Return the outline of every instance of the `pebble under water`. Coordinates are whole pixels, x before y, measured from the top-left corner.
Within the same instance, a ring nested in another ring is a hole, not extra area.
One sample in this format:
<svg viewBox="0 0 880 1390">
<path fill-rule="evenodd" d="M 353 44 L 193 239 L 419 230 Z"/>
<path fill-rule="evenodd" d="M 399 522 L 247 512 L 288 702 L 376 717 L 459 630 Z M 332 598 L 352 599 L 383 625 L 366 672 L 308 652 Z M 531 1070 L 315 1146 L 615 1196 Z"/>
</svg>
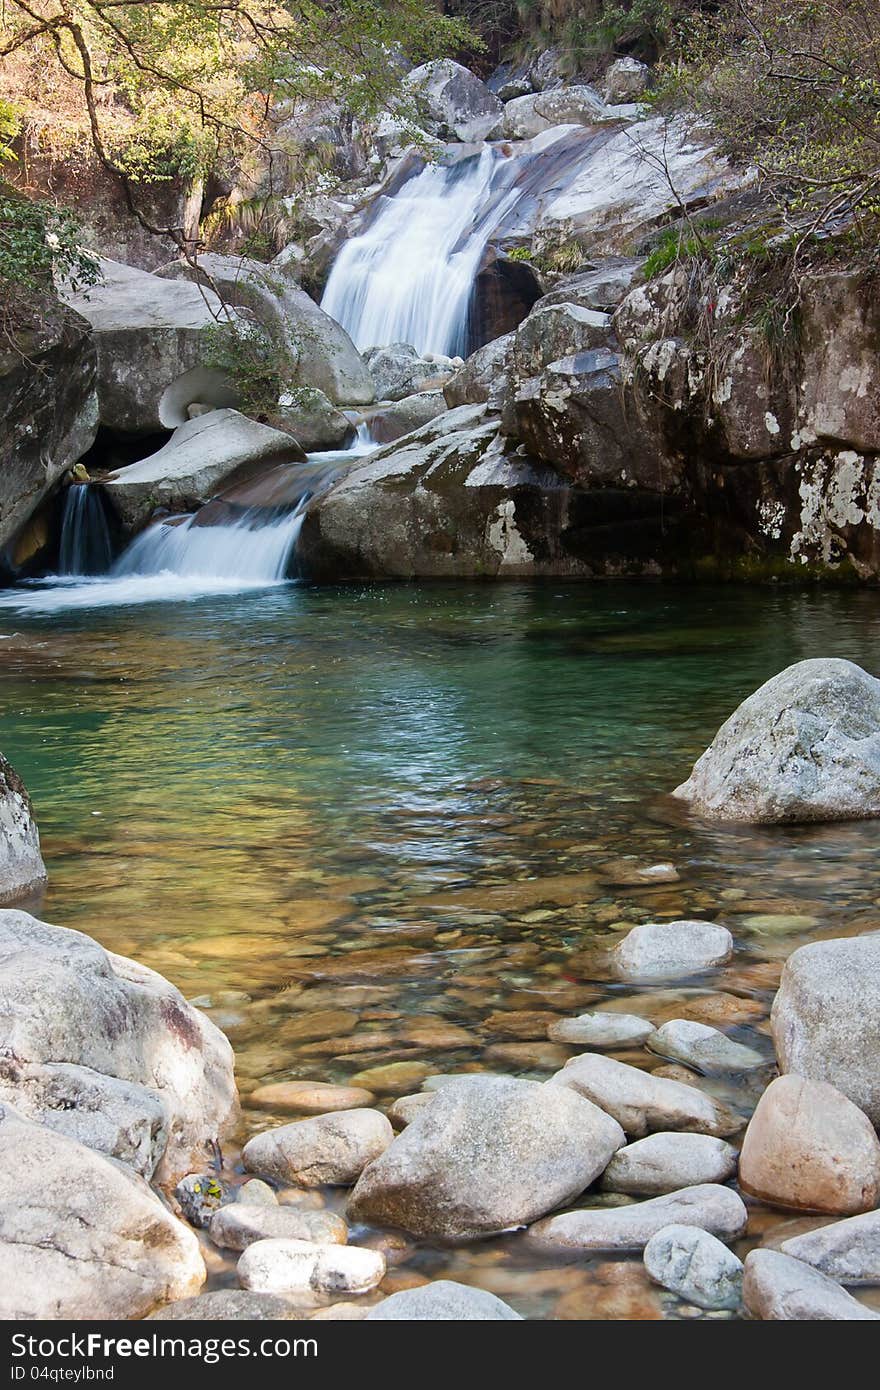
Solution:
<svg viewBox="0 0 880 1390">
<path fill-rule="evenodd" d="M 0 610 L 0 744 L 33 795 L 51 882 L 40 913 L 164 973 L 224 1029 L 234 1044 L 245 1111 L 240 1138 L 291 1117 L 246 1108 L 257 1085 L 300 1077 L 341 1082 L 392 1062 L 413 1064 L 377 1080 L 384 1104 L 432 1073 L 484 1069 L 545 1077 L 578 1049 L 547 1042 L 547 1022 L 601 1002 L 660 1022 L 681 1016 L 713 1024 L 772 1059 L 768 1014 L 782 960 L 804 941 L 880 929 L 879 843 L 874 822 L 794 828 L 717 827 L 696 822 L 669 795 L 730 712 L 764 680 L 796 659 L 837 655 L 880 669 L 880 615 L 875 594 L 607 584 L 384 586 L 318 590 L 292 585 L 197 601 L 47 612 Z M 430 1275 L 489 1288 L 526 1316 L 565 1319 L 711 1317 L 650 1284 L 639 1260 L 603 1257 L 568 1264 L 529 1252 L 516 1234 L 450 1249 L 377 1233 L 390 1262 L 386 1293 Z M 609 979 L 604 953 L 635 923 L 677 917 L 707 917 L 731 928 L 737 948 L 731 964 L 683 984 L 642 989 Z M 816 1223 L 755 1206 L 738 1251 Z M 689 1079 L 748 1113 L 762 1082 Z M 206 1248 L 213 1287 L 234 1284 L 233 1259 Z M 641 1049 L 610 1054 L 655 1069 L 664 1060 Z M 651 879 L 643 871 L 661 863 L 675 868 Z M 342 1193 L 315 1197 L 339 1206 Z"/>
</svg>

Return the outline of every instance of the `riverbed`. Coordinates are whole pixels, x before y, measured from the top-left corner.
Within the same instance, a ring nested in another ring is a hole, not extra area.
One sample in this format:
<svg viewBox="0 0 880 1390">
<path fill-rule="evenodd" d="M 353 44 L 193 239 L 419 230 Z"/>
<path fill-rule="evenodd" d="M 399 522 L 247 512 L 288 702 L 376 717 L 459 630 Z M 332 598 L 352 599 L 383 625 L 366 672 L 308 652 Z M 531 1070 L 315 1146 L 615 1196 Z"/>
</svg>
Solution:
<svg viewBox="0 0 880 1390">
<path fill-rule="evenodd" d="M 605 1002 L 654 1018 L 695 1016 L 772 1056 L 766 1021 L 780 962 L 803 941 L 880 928 L 877 833 L 873 822 L 788 829 L 712 827 L 695 821 L 668 795 L 734 707 L 768 676 L 803 657 L 844 656 L 875 672 L 880 666 L 880 609 L 873 593 L 616 584 L 550 584 L 327 587 L 284 585 L 133 607 L 77 599 L 49 607 L 25 590 L 4 594 L 0 615 L 0 745 L 32 792 L 51 881 L 40 913 L 164 973 L 214 1018 L 235 1045 L 243 1099 L 260 1084 L 305 1076 L 340 1081 L 389 1062 L 424 1063 L 424 1074 L 478 1068 L 545 1077 L 575 1051 L 546 1043 L 546 1019 Z M 494 1290 L 527 1316 L 585 1318 L 678 1316 L 682 1305 L 647 1283 L 639 1262 L 599 1260 L 571 1268 L 526 1256 L 513 1235 L 454 1252 L 402 1242 L 394 1279 L 444 1274 Z M 729 926 L 737 943 L 734 963 L 683 988 L 644 991 L 609 981 L 604 952 L 634 923 L 675 917 L 706 917 Z M 746 1112 L 751 1097 L 731 1083 L 700 1082 Z M 744 1249 L 782 1216 L 756 1213 Z M 285 1118 L 246 1110 L 243 1134 Z M 212 1279 L 229 1283 L 232 1266 L 216 1258 Z"/>
</svg>

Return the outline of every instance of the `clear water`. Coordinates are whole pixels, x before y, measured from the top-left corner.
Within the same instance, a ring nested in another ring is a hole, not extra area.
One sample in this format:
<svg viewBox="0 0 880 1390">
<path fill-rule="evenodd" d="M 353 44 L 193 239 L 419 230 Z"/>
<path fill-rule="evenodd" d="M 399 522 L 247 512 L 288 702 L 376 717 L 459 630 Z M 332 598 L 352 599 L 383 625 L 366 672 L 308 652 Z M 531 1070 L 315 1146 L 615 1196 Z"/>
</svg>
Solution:
<svg viewBox="0 0 880 1390">
<path fill-rule="evenodd" d="M 739 700 L 789 661 L 836 654 L 880 670 L 880 614 L 874 594 L 689 589 L 657 585 L 456 585 L 318 589 L 290 585 L 188 603 L 0 612 L 0 745 L 33 791 L 51 878 L 43 913 L 163 972 L 208 1009 L 236 1046 L 242 1089 L 295 1076 L 342 1080 L 381 1062 L 415 1059 L 437 1072 L 478 1066 L 545 1076 L 552 1061 L 529 1012 L 577 1012 L 573 995 L 554 1005 L 554 990 L 676 1014 L 695 999 L 727 1001 L 733 1035 L 768 1052 L 767 1017 L 777 963 L 805 939 L 880 928 L 879 847 L 875 823 L 791 829 L 714 828 L 692 821 L 667 795 Z M 538 1261 L 512 1236 L 454 1251 L 408 1246 L 394 1277 L 447 1274 L 496 1290 L 531 1317 L 640 1317 L 677 1315 L 677 1304 L 644 1284 L 637 1262 L 592 1261 L 571 1268 Z M 601 952 L 634 922 L 685 914 L 725 921 L 738 941 L 735 963 L 717 975 L 646 998 L 608 980 Z M 648 886 L 630 882 L 633 866 L 673 862 L 679 881 Z M 781 1218 L 756 1210 L 749 1242 Z M 245 1132 L 282 1118 L 246 1112 Z M 724 1095 L 748 1111 L 748 1094 Z M 519 1045 L 517 1059 L 494 1049 Z"/>
</svg>

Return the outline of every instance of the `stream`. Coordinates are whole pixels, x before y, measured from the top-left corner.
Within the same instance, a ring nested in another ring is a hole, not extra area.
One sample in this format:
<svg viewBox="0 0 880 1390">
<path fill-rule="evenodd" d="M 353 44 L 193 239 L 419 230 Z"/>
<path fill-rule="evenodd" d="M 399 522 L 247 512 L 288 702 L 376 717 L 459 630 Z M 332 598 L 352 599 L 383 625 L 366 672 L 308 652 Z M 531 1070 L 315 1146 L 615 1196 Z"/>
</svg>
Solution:
<svg viewBox="0 0 880 1390">
<path fill-rule="evenodd" d="M 366 1069 L 406 1060 L 418 1075 L 474 1068 L 545 1077 L 559 1065 L 559 1047 L 546 1042 L 546 1018 L 604 1001 L 656 1019 L 694 1015 L 771 1056 L 767 1017 L 781 960 L 804 941 L 880 928 L 877 827 L 871 822 L 776 829 L 702 825 L 667 796 L 737 703 L 771 674 L 802 657 L 839 655 L 876 670 L 880 616 L 872 593 L 618 584 L 401 585 L 315 589 L 287 582 L 179 603 L 147 601 L 41 606 L 28 591 L 8 591 L 0 616 L 0 707 L 4 749 L 32 792 L 51 880 L 41 913 L 167 975 L 227 1032 L 235 1048 L 243 1100 L 260 1083 L 303 1077 L 343 1081 Z M 403 1240 L 391 1261 L 400 1280 L 413 1273 L 479 1283 L 531 1318 L 680 1317 L 682 1305 L 647 1282 L 640 1260 L 549 1261 L 507 1236 L 453 1250 Z M 700 916 L 727 924 L 736 938 L 735 960 L 696 988 L 641 989 L 609 981 L 603 951 L 638 921 Z M 749 1241 L 776 1224 L 790 1232 L 798 1221 L 767 1210 L 765 1223 L 753 1212 Z M 675 866 L 675 881 L 643 882 L 637 871 L 661 863 Z M 732 1081 L 702 1083 L 731 1104 L 747 1098 Z M 286 1119 L 245 1109 L 243 1133 Z M 231 1286 L 233 1264 L 214 1253 L 212 1282 Z M 662 1061 L 640 1052 L 640 1066 Z"/>
</svg>

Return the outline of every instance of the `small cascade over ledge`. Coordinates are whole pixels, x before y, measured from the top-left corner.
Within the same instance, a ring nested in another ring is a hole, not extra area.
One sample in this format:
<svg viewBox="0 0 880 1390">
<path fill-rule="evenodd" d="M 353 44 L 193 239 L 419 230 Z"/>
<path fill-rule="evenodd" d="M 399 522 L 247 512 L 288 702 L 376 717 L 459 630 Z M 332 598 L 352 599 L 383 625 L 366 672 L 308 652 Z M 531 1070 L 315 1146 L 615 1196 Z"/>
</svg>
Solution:
<svg viewBox="0 0 880 1390">
<path fill-rule="evenodd" d="M 104 502 L 100 489 L 86 483 L 76 483 L 68 486 L 64 493 L 59 550 L 58 572 L 60 576 L 75 577 L 97 576 L 110 570 L 113 558 L 113 546 Z"/>
<path fill-rule="evenodd" d="M 140 533 L 114 562 L 100 486 L 72 485 L 64 506 L 61 546 L 63 568 L 59 573 L 0 594 L 0 607 L 33 612 L 190 599 L 275 586 L 295 577 L 295 550 L 307 506 L 314 496 L 327 489 L 358 457 L 374 448 L 363 426 L 351 450 L 314 455 L 301 464 L 277 464 L 217 495 L 193 514 L 162 518 Z"/>
</svg>

